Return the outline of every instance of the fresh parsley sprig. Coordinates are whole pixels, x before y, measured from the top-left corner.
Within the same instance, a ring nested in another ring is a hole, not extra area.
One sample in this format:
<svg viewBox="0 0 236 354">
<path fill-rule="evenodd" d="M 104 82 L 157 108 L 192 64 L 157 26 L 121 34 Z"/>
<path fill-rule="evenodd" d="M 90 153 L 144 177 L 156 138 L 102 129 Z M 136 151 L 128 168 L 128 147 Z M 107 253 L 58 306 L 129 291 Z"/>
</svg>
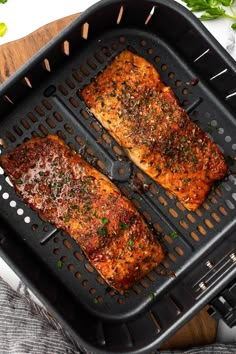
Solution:
<svg viewBox="0 0 236 354">
<path fill-rule="evenodd" d="M 236 11 L 233 6 L 235 2 L 235 0 L 183 0 L 193 13 L 194 12 L 204 11 L 200 17 L 198 17 L 202 20 L 210 20 L 220 18 L 227 18 L 232 20 L 233 24 L 231 25 L 232 29 L 236 30 Z"/>
<path fill-rule="evenodd" d="M 0 22 L 0 37 L 3 37 L 5 34 L 7 30 L 7 28 L 6 24 L 2 22 L 1 24 Z M 8 0 L 0 0 L 0 4 L 5 4 L 7 1 Z"/>
</svg>

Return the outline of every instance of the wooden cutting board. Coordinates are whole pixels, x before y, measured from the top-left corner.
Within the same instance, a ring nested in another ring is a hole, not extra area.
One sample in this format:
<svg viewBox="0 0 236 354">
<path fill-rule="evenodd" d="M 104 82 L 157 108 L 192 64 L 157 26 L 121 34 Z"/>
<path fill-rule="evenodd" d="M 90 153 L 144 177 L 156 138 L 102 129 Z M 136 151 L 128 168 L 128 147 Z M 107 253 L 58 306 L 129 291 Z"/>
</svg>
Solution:
<svg viewBox="0 0 236 354">
<path fill-rule="evenodd" d="M 8 78 L 29 59 L 42 47 L 78 16 L 80 14 L 75 14 L 48 24 L 40 28 L 34 32 L 23 38 L 0 46 L 0 84 Z M 216 335 L 217 324 L 214 320 L 210 318 L 205 307 L 198 315 L 197 315 L 177 332 L 177 333 L 161 347 L 164 349 L 180 349 L 191 348 L 194 346 L 206 345 L 214 342 Z"/>
</svg>

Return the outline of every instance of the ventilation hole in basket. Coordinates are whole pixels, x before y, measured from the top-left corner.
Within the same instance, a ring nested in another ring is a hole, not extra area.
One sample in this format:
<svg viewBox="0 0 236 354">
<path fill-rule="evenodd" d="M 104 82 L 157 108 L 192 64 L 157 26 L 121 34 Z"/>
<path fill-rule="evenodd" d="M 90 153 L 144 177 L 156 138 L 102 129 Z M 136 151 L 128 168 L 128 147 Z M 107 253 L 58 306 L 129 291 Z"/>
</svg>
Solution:
<svg viewBox="0 0 236 354">
<path fill-rule="evenodd" d="M 43 61 L 42 65 L 45 70 L 49 72 L 51 72 L 50 62 L 49 62 L 48 58 L 45 58 Z"/>
<path fill-rule="evenodd" d="M 27 120 L 23 118 L 24 119 L 20 119 L 22 120 L 20 121 L 23 127 L 28 130 L 30 127 L 30 125 Z"/>
<path fill-rule="evenodd" d="M 169 80 L 170 79 L 174 79 L 175 77 L 175 73 L 174 72 L 170 72 L 168 75 Z"/>
<path fill-rule="evenodd" d="M 233 192 L 232 197 L 236 202 L 236 193 L 234 193 Z"/>
<path fill-rule="evenodd" d="M 81 146 L 84 146 L 84 142 L 81 137 L 77 136 L 76 135 L 75 139 L 77 143 Z"/>
<path fill-rule="evenodd" d="M 67 132 L 72 135 L 73 133 L 74 135 L 74 131 L 72 127 L 67 124 L 65 124 L 64 127 Z"/>
<path fill-rule="evenodd" d="M 123 187 L 122 186 L 121 191 L 126 197 L 129 197 L 130 195 L 130 191 L 125 187 Z"/>
<path fill-rule="evenodd" d="M 217 200 L 216 199 L 213 195 L 209 195 L 208 200 L 209 198 L 209 201 L 213 204 L 217 204 Z"/>
<path fill-rule="evenodd" d="M 94 156 L 94 153 L 92 149 L 91 148 L 87 148 L 86 151 L 88 155 L 93 156 Z M 104 167 L 105 169 L 105 164 Z"/>
<path fill-rule="evenodd" d="M 141 207 L 141 206 L 138 200 L 134 199 L 132 199 L 132 202 L 136 208 L 140 209 Z"/>
<path fill-rule="evenodd" d="M 212 229 L 214 226 L 212 223 L 209 219 L 205 219 L 204 222 L 209 229 Z"/>
<path fill-rule="evenodd" d="M 59 137 L 60 138 L 64 140 L 66 140 L 66 136 L 63 131 L 59 130 L 58 132 L 57 130 L 57 134 Z"/>
<path fill-rule="evenodd" d="M 118 48 L 118 44 L 117 43 L 113 43 L 112 46 L 111 46 L 114 51 L 116 51 Z"/>
<path fill-rule="evenodd" d="M 182 103 L 183 107 L 184 105 L 185 107 L 189 105 L 189 101 L 188 100 L 184 100 Z"/>
<path fill-rule="evenodd" d="M 68 91 L 64 86 L 60 84 L 58 87 L 58 89 L 64 96 L 68 95 L 69 92 Z"/>
<path fill-rule="evenodd" d="M 111 144 L 111 140 L 109 136 L 106 134 L 102 134 L 102 138 L 107 144 Z"/>
<path fill-rule="evenodd" d="M 184 229 L 188 229 L 189 227 L 186 221 L 182 219 L 182 220 L 179 221 L 179 223 Z"/>
<path fill-rule="evenodd" d="M 31 227 L 32 232 L 33 231 L 36 231 L 38 229 L 38 225 L 37 224 L 33 224 Z M 54 242 L 56 242 L 55 239 L 56 239 L 55 237 Z"/>
<path fill-rule="evenodd" d="M 2 186 L 0 184 L 0 192 L 2 190 Z"/>
<path fill-rule="evenodd" d="M 153 194 L 157 194 L 157 191 L 154 185 L 152 184 L 150 185 L 149 186 L 149 191 Z"/>
<path fill-rule="evenodd" d="M 144 175 L 141 173 L 137 173 L 137 178 L 143 183 L 147 182 L 146 181 Z"/>
<path fill-rule="evenodd" d="M 149 221 L 153 220 L 152 219 L 151 215 L 147 212 L 145 211 L 143 211 L 143 214 L 145 218 Z"/>
<path fill-rule="evenodd" d="M 35 131 L 34 130 L 31 134 L 33 138 L 39 137 L 39 134 Z"/>
<path fill-rule="evenodd" d="M 9 198 L 9 195 L 6 191 L 5 193 L 3 193 L 2 197 L 5 201 L 6 200 Z M 20 215 L 19 213 L 18 215 Z"/>
<path fill-rule="evenodd" d="M 73 248 L 71 243 L 66 239 L 64 240 L 63 241 L 63 245 L 68 249 L 72 249 Z"/>
<path fill-rule="evenodd" d="M 196 220 L 192 214 L 187 214 L 187 215 L 188 220 L 192 223 L 195 223 L 196 221 Z"/>
<path fill-rule="evenodd" d="M 176 80 L 175 82 L 175 86 L 178 87 L 180 87 L 182 85 L 182 81 L 180 80 Z"/>
<path fill-rule="evenodd" d="M 40 124 L 39 127 L 39 129 L 45 136 L 49 134 L 49 132 L 44 125 Z"/>
<path fill-rule="evenodd" d="M 225 202 L 229 209 L 234 210 L 235 208 L 234 204 L 229 200 L 226 200 Z"/>
<path fill-rule="evenodd" d="M 82 75 L 81 77 L 75 69 L 73 69 L 72 74 L 73 78 L 79 83 L 81 83 L 83 80 Z"/>
<path fill-rule="evenodd" d="M 193 240 L 197 242 L 200 240 L 198 236 L 195 232 L 190 232 L 190 235 Z"/>
<path fill-rule="evenodd" d="M 23 82 L 30 88 L 32 88 L 32 85 L 29 78 L 26 76 L 23 78 Z"/>
<path fill-rule="evenodd" d="M 177 204 L 175 204 L 179 210 L 184 211 L 185 209 L 185 208 L 182 203 L 178 202 L 175 203 Z"/>
<path fill-rule="evenodd" d="M 2 167 L 0 167 L 0 175 L 3 175 L 4 173 L 4 171 Z"/>
<path fill-rule="evenodd" d="M 117 156 L 121 156 L 122 154 L 122 152 L 119 147 L 115 146 L 112 147 L 112 148 L 115 153 Z"/>
<path fill-rule="evenodd" d="M 55 128 L 56 126 L 56 124 L 49 118 L 47 118 L 46 121 L 47 125 L 51 128 Z"/>
<path fill-rule="evenodd" d="M 176 247 L 174 248 L 176 253 L 180 256 L 183 256 L 184 254 L 184 250 L 183 252 L 182 248 L 178 247 Z"/>
<path fill-rule="evenodd" d="M 5 179 L 5 180 L 8 184 L 9 186 L 13 187 L 13 185 L 9 177 L 7 176 Z M 1 173 L 0 172 L 0 174 L 1 174 Z"/>
<path fill-rule="evenodd" d="M 31 220 L 32 219 L 28 216 L 27 215 L 24 219 L 24 222 L 27 224 L 29 224 Z"/>
<path fill-rule="evenodd" d="M 86 270 L 90 273 L 93 273 L 94 271 L 93 267 L 88 263 L 86 263 L 85 266 Z"/>
<path fill-rule="evenodd" d="M 10 132 L 6 132 L 6 136 L 11 142 L 15 142 L 16 140 L 15 136 Z"/>
<path fill-rule="evenodd" d="M 152 282 L 156 281 L 155 280 L 155 278 L 153 274 L 149 273 L 145 276 Z"/>
<path fill-rule="evenodd" d="M 176 258 L 172 253 L 168 253 L 168 257 L 174 264 L 176 262 Z"/>
<path fill-rule="evenodd" d="M 41 117 L 45 116 L 45 112 L 43 110 L 40 106 L 36 106 L 35 109 L 35 110 Z"/>
<path fill-rule="evenodd" d="M 158 199 L 160 203 L 164 206 L 168 206 L 166 205 L 168 204 L 166 200 L 163 196 L 159 196 Z"/>
<path fill-rule="evenodd" d="M 121 44 L 125 43 L 126 40 L 124 36 L 120 36 L 119 39 L 119 41 Z"/>
<path fill-rule="evenodd" d="M 104 285 L 105 283 L 104 279 L 100 276 L 99 275 L 96 279 L 99 284 Z"/>
<path fill-rule="evenodd" d="M 123 6 L 121 6 L 119 11 L 116 23 L 119 24 L 120 24 L 123 14 L 124 9 Z"/>
<path fill-rule="evenodd" d="M 70 54 L 70 44 L 68 40 L 66 40 L 63 42 L 62 49 L 65 55 L 69 56 Z"/>
<path fill-rule="evenodd" d="M 77 250 L 75 253 L 74 251 L 74 255 L 77 260 L 82 261 L 83 261 L 84 257 L 81 255 L 81 252 L 80 254 Z"/>
<path fill-rule="evenodd" d="M 148 48 L 147 51 L 148 54 L 151 55 L 153 54 L 153 49 L 152 48 Z"/>
<path fill-rule="evenodd" d="M 85 76 L 89 76 L 89 72 L 87 68 L 83 65 L 81 65 L 80 68 L 81 73 Z"/>
<path fill-rule="evenodd" d="M 140 46 L 145 47 L 147 43 L 145 40 L 141 40 L 140 42 Z"/>
<path fill-rule="evenodd" d="M 228 183 L 224 182 L 222 184 L 223 188 L 227 191 L 231 191 L 231 187 Z M 223 194 L 219 195 L 222 196 L 222 195 Z"/>
<path fill-rule="evenodd" d="M 110 57 L 111 55 L 111 53 L 109 49 L 107 48 L 109 47 L 104 47 L 100 50 L 102 50 L 102 52 L 106 57 Z"/>
<path fill-rule="evenodd" d="M 95 56 L 95 58 L 100 64 L 104 63 L 104 59 L 103 58 L 99 53 L 95 53 L 94 58 Z"/>
<path fill-rule="evenodd" d="M 204 237 L 207 233 L 203 226 L 202 225 L 198 225 L 197 228 L 197 229 Z"/>
<path fill-rule="evenodd" d="M 120 175 L 124 175 L 125 173 L 125 169 L 124 168 L 120 168 L 119 167 L 118 172 Z"/>
<path fill-rule="evenodd" d="M 93 60 L 92 58 L 89 58 L 87 61 L 88 66 L 92 69 L 94 70 L 98 67 L 97 66 Z"/>
<path fill-rule="evenodd" d="M 101 170 L 106 170 L 106 166 L 105 165 L 101 160 L 97 160 L 97 164 Z"/>
<path fill-rule="evenodd" d="M 139 285 L 134 285 L 133 284 L 132 289 L 135 293 L 139 295 L 140 293 L 141 295 L 141 291 L 139 287 L 137 286 Z"/>
<path fill-rule="evenodd" d="M 236 150 L 236 144 L 233 144 L 232 146 L 232 150 Z"/>
<path fill-rule="evenodd" d="M 74 274 L 77 279 L 81 279 L 82 276 L 80 272 L 77 272 Z"/>
<path fill-rule="evenodd" d="M 63 121 L 63 117 L 59 114 L 61 113 L 56 112 L 53 112 L 53 115 L 55 119 L 59 122 L 62 122 Z"/>
<path fill-rule="evenodd" d="M 72 272 L 73 271 L 75 270 L 75 266 L 73 264 L 69 264 L 67 267 L 68 270 Z"/>
<path fill-rule="evenodd" d="M 202 212 L 198 209 L 194 212 L 200 217 L 202 216 Z"/>
<path fill-rule="evenodd" d="M 74 97 L 70 97 L 69 100 L 69 101 L 73 107 L 78 108 L 79 107 L 79 103 Z"/>
<path fill-rule="evenodd" d="M 86 279 L 82 281 L 82 285 L 83 287 L 87 287 L 89 282 L 88 281 L 87 279 Z"/>
<path fill-rule="evenodd" d="M 142 288 L 148 288 L 149 286 L 149 284 L 143 279 L 141 279 L 139 283 L 144 287 Z"/>
<path fill-rule="evenodd" d="M 68 79 L 65 80 L 65 81 L 67 85 L 70 89 L 74 89 L 75 87 L 75 85 L 72 80 Z"/>
<path fill-rule="evenodd" d="M 161 67 L 162 72 L 163 71 L 166 71 L 168 68 L 166 64 L 163 64 Z"/>
<path fill-rule="evenodd" d="M 172 208 L 171 209 L 170 207 L 169 212 L 173 217 L 177 218 L 178 217 L 178 213 Z"/>
<path fill-rule="evenodd" d="M 211 212 L 211 215 L 214 220 L 214 221 L 218 222 L 222 221 L 221 220 L 217 213 L 213 212 L 212 214 Z"/>
<path fill-rule="evenodd" d="M 204 201 L 203 205 L 202 205 L 205 210 L 209 210 L 210 208 L 210 206 L 205 202 Z"/>
<path fill-rule="evenodd" d="M 169 244 L 172 244 L 173 242 L 172 238 L 168 235 L 166 233 L 164 237 L 165 241 Z"/>
<path fill-rule="evenodd" d="M 80 112 L 83 117 L 83 118 L 88 119 L 89 119 L 89 113 L 83 109 L 80 111 Z"/>
<path fill-rule="evenodd" d="M 95 288 L 91 288 L 90 287 L 89 292 L 91 295 L 95 295 L 96 293 L 96 289 Z"/>
<path fill-rule="evenodd" d="M 165 260 L 163 262 L 162 260 L 162 265 L 167 269 L 171 268 L 170 267 L 169 263 Z"/>
<path fill-rule="evenodd" d="M 51 110 L 52 109 L 52 105 L 51 104 L 47 99 L 43 99 L 42 102 L 43 106 L 48 110 Z"/>
<path fill-rule="evenodd" d="M 158 233 L 161 233 L 163 231 L 162 228 L 158 223 L 154 223 L 153 226 Z"/>
<path fill-rule="evenodd" d="M 13 100 L 7 95 L 2 96 L 4 97 L 5 101 L 6 101 L 11 104 L 14 104 Z"/>
<path fill-rule="evenodd" d="M 48 232 L 49 230 L 49 226 L 47 225 L 46 224 L 43 228 L 44 233 L 45 232 Z"/>
<path fill-rule="evenodd" d="M 12 208 L 16 207 L 16 203 L 13 199 L 12 201 L 9 202 L 11 203 L 9 203 Z"/>
<path fill-rule="evenodd" d="M 82 39 L 83 37 L 86 41 L 88 39 L 89 33 L 89 24 L 90 23 L 86 22 L 82 25 L 81 32 Z"/>
<path fill-rule="evenodd" d="M 31 112 L 30 111 L 27 115 L 30 120 L 34 123 L 38 121 L 37 117 Z"/>
<path fill-rule="evenodd" d="M 73 150 L 76 151 L 76 148 L 74 144 L 72 143 L 68 143 L 68 145 L 72 151 Z"/>
<path fill-rule="evenodd" d="M 185 87 L 182 91 L 183 96 L 184 95 L 188 95 L 189 94 L 189 90 L 186 88 Z"/>
<path fill-rule="evenodd" d="M 98 296 L 94 299 L 94 303 L 96 304 L 100 304 L 104 301 L 103 300 L 102 296 Z"/>
<path fill-rule="evenodd" d="M 55 248 L 53 251 L 54 254 L 57 255 L 60 253 L 60 249 L 59 248 Z"/>
<path fill-rule="evenodd" d="M 225 139 L 226 142 L 231 142 L 232 140 L 233 139 L 229 136 L 226 136 Z"/>
<path fill-rule="evenodd" d="M 174 195 L 170 192 L 169 191 L 165 191 L 165 193 L 168 197 L 169 199 L 173 200 L 175 198 Z"/>
</svg>

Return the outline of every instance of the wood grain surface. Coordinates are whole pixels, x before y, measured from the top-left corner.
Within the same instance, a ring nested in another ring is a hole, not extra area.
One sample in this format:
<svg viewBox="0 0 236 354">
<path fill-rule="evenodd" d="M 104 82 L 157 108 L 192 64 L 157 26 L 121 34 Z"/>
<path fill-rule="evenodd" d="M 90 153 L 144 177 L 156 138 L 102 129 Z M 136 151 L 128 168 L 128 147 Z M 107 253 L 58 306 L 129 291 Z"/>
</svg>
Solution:
<svg viewBox="0 0 236 354">
<path fill-rule="evenodd" d="M 32 57 L 36 52 L 76 18 L 80 14 L 75 14 L 56 21 L 38 29 L 38 30 L 23 38 L 0 46 L 0 83 L 1 83 L 11 76 L 14 72 Z M 210 318 L 207 312 L 207 308 L 205 308 L 183 327 L 162 346 L 163 349 L 184 349 L 213 343 L 216 336 L 217 322 Z"/>
</svg>

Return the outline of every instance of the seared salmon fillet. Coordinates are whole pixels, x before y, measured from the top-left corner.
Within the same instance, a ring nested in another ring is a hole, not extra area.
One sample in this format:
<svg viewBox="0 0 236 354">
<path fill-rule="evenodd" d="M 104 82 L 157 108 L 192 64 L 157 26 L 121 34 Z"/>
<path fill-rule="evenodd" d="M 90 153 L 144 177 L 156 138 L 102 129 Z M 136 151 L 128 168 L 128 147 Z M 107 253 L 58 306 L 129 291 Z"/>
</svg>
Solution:
<svg viewBox="0 0 236 354">
<path fill-rule="evenodd" d="M 194 122 L 190 120 L 186 112 L 179 105 L 173 91 L 170 87 L 165 86 L 153 65 L 143 58 L 127 50 L 118 55 L 95 80 L 82 89 L 82 95 L 89 108 L 94 115 L 123 148 L 134 163 L 157 183 L 174 194 L 188 210 L 196 210 L 204 201 L 214 182 L 221 179 L 226 175 L 227 167 L 224 157 L 220 150 Z"/>
<path fill-rule="evenodd" d="M 112 182 L 85 161 L 81 156 L 71 149 L 60 139 L 54 135 L 50 135 L 44 138 L 34 138 L 24 143 L 2 156 L 0 160 L 4 170 L 12 182 L 17 192 L 23 199 L 28 204 L 51 223 L 67 232 L 78 243 L 88 259 L 109 285 L 120 291 L 130 287 L 154 268 L 163 260 L 164 254 L 161 246 L 139 213 L 128 199 L 126 199 Z"/>
</svg>

